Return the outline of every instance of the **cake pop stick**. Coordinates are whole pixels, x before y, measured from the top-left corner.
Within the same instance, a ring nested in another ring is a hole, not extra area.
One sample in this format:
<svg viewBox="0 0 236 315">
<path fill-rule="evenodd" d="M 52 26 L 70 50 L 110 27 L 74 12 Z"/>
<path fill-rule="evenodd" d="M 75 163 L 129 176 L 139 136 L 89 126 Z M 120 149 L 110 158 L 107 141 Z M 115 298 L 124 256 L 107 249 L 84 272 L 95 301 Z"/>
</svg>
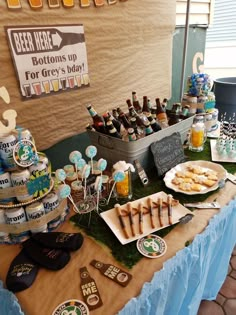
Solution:
<svg viewBox="0 0 236 315">
<path fill-rule="evenodd" d="M 125 238 L 127 238 L 128 240 L 129 236 L 129 235 L 124 221 L 121 213 L 120 204 L 115 204 L 115 208 L 117 215 L 119 219 L 120 225 L 123 231 Z"/>
<path fill-rule="evenodd" d="M 59 198 L 62 199 L 68 198 L 71 202 L 73 204 L 73 208 L 75 212 L 80 213 L 80 212 L 75 203 L 74 202 L 74 201 L 71 195 L 71 189 L 69 185 L 65 184 L 64 184 L 60 186 L 58 190 Z"/>
<path fill-rule="evenodd" d="M 96 156 L 97 152 L 97 148 L 95 146 L 91 145 L 87 147 L 85 151 L 86 156 L 90 158 L 91 160 L 92 173 L 93 175 L 93 158 Z"/>
<path fill-rule="evenodd" d="M 109 203 L 111 196 L 112 193 L 114 189 L 116 183 L 119 182 L 123 181 L 125 179 L 125 175 L 124 171 L 120 171 L 118 170 L 114 172 L 113 173 L 112 175 L 114 182 L 110 192 L 107 202 L 107 204 Z"/>
<path fill-rule="evenodd" d="M 94 187 L 97 192 L 97 206 L 96 208 L 98 213 L 98 211 L 99 199 L 100 193 L 102 186 L 102 176 L 97 176 Z"/>
<path fill-rule="evenodd" d="M 107 165 L 107 161 L 104 159 L 102 158 L 98 160 L 97 165 L 98 170 L 102 171 L 101 172 L 101 176 L 102 176 L 102 172 L 106 169 Z"/>
<path fill-rule="evenodd" d="M 85 165 L 84 166 L 82 170 L 82 182 L 84 178 L 84 200 L 86 197 L 86 186 L 87 178 L 89 177 L 91 169 L 91 166 L 87 164 Z"/>
<path fill-rule="evenodd" d="M 77 181 L 78 179 L 78 168 L 77 164 L 80 159 L 82 158 L 82 154 L 78 151 L 72 151 L 69 156 L 69 159 L 71 163 L 75 164 L 75 168 L 77 176 Z"/>
</svg>

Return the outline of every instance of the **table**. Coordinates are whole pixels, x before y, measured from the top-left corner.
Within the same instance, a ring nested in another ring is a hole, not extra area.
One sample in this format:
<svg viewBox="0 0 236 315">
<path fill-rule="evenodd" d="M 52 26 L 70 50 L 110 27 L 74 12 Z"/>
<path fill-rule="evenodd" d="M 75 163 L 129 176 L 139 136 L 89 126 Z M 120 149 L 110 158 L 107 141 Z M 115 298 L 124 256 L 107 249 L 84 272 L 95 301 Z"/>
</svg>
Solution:
<svg viewBox="0 0 236 315">
<path fill-rule="evenodd" d="M 230 256 L 236 241 L 236 202 L 234 198 L 236 194 L 236 186 L 228 181 L 224 188 L 209 197 L 209 201 L 217 200 L 223 208 L 219 211 L 214 209 L 204 210 L 194 210 L 194 219 L 185 225 L 177 225 L 165 238 L 168 248 L 165 255 L 157 259 L 149 259 L 144 257 L 139 263 L 132 268 L 130 272 L 134 277 L 126 288 L 121 287 L 104 277 L 90 265 L 90 260 L 94 259 L 120 266 L 106 249 L 102 248 L 99 244 L 85 235 L 84 244 L 79 251 L 71 253 L 71 260 L 66 267 L 58 271 L 51 271 L 41 268 L 33 285 L 27 290 L 17 293 L 16 296 L 24 312 L 28 315 L 51 314 L 58 304 L 69 299 L 83 299 L 79 288 L 80 282 L 79 267 L 86 266 L 97 284 L 104 303 L 102 307 L 92 311 L 93 315 L 103 315 L 150 314 L 177 314 L 192 315 L 197 313 L 201 299 L 214 299 L 224 281 L 227 271 Z M 20 250 L 20 245 L 0 245 L 0 257 L 1 262 L 0 277 L 4 283 L 10 263 Z M 65 232 L 79 232 L 68 220 L 58 229 Z M 185 247 L 185 242 L 194 239 L 189 247 Z M 5 315 L 2 309 L 0 315 Z"/>
</svg>

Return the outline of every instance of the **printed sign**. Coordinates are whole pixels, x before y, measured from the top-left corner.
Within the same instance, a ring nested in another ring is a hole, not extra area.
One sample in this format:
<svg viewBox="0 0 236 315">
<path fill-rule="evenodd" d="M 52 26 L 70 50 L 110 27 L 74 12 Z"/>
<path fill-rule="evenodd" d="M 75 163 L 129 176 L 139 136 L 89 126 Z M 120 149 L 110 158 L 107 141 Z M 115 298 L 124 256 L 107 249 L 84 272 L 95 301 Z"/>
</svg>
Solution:
<svg viewBox="0 0 236 315">
<path fill-rule="evenodd" d="M 20 89 L 23 100 L 45 96 L 52 95 L 52 94 L 79 88 L 89 86 L 89 81 L 86 46 L 85 43 L 84 28 L 82 24 L 76 25 L 54 26 L 32 26 L 16 27 L 10 26 L 5 28 L 15 67 L 19 81 Z"/>
</svg>

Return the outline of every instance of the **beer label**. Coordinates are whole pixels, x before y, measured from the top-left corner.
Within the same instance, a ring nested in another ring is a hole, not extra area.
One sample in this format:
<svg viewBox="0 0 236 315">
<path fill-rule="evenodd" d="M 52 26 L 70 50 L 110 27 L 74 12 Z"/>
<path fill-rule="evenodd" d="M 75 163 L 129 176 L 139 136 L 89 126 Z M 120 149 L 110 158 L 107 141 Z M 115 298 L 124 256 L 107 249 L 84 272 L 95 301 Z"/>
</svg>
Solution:
<svg viewBox="0 0 236 315">
<path fill-rule="evenodd" d="M 25 139 L 16 143 L 15 148 L 14 146 L 13 156 L 15 163 L 22 167 L 27 167 L 33 164 L 35 161 L 37 157 L 36 147 L 35 146 L 30 140 Z"/>
<path fill-rule="evenodd" d="M 35 197 L 42 196 L 49 190 L 50 186 L 50 179 L 48 174 L 45 174 L 41 176 L 35 176 L 31 175 L 31 180 L 26 184 L 29 194 L 34 196 Z"/>
<path fill-rule="evenodd" d="M 112 280 L 120 285 L 124 287 L 128 285 L 128 284 L 132 278 L 132 275 L 128 273 L 113 265 L 109 264 L 105 264 L 99 261 L 93 260 L 89 263 L 93 266 L 99 270 L 103 275 Z"/>
<path fill-rule="evenodd" d="M 53 311 L 52 315 L 64 315 L 68 314 L 81 315 L 89 315 L 89 311 L 87 305 L 81 301 L 80 300 L 76 300 L 72 299 L 74 300 L 68 300 L 64 302 L 57 306 L 55 310 Z"/>
<path fill-rule="evenodd" d="M 84 301 L 87 305 L 90 311 L 97 308 L 103 305 L 96 283 L 95 283 L 94 279 L 91 278 L 86 268 L 85 267 L 80 269 L 81 273 L 80 272 L 81 282 L 80 286 Z"/>
</svg>

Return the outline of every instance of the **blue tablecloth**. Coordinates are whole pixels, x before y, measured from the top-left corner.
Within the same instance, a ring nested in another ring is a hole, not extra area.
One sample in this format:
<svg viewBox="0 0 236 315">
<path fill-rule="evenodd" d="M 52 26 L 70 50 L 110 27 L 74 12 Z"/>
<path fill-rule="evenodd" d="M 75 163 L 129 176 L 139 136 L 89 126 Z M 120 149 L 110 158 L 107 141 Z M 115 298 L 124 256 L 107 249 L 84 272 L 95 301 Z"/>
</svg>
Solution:
<svg viewBox="0 0 236 315">
<path fill-rule="evenodd" d="M 201 299 L 214 300 L 226 277 L 231 254 L 236 243 L 236 199 L 230 202 L 230 204 L 221 209 L 221 211 L 210 220 L 209 224 L 203 232 L 195 237 L 191 245 L 178 252 L 173 258 L 165 262 L 162 270 L 155 273 L 153 278 L 150 283 L 145 283 L 139 296 L 130 300 L 118 314 L 123 315 L 193 315 L 197 314 Z"/>
<path fill-rule="evenodd" d="M 16 297 L 14 294 L 6 289 L 3 288 L 3 284 L 1 280 L 0 282 L 0 314 L 3 315 L 24 315 L 24 313 L 23 313 Z"/>
<path fill-rule="evenodd" d="M 214 300 L 223 283 L 227 274 L 230 257 L 236 242 L 236 199 L 233 200 L 216 215 L 210 220 L 209 224 L 203 232 L 195 237 L 193 242 L 187 247 L 180 251 L 171 259 L 165 262 L 163 267 L 160 271 L 155 273 L 151 282 L 145 283 L 139 296 L 130 300 L 118 314 L 124 315 L 196 315 L 202 299 Z M 24 315 L 14 294 L 3 288 L 2 282 L 0 280 L 0 315 Z"/>
</svg>

